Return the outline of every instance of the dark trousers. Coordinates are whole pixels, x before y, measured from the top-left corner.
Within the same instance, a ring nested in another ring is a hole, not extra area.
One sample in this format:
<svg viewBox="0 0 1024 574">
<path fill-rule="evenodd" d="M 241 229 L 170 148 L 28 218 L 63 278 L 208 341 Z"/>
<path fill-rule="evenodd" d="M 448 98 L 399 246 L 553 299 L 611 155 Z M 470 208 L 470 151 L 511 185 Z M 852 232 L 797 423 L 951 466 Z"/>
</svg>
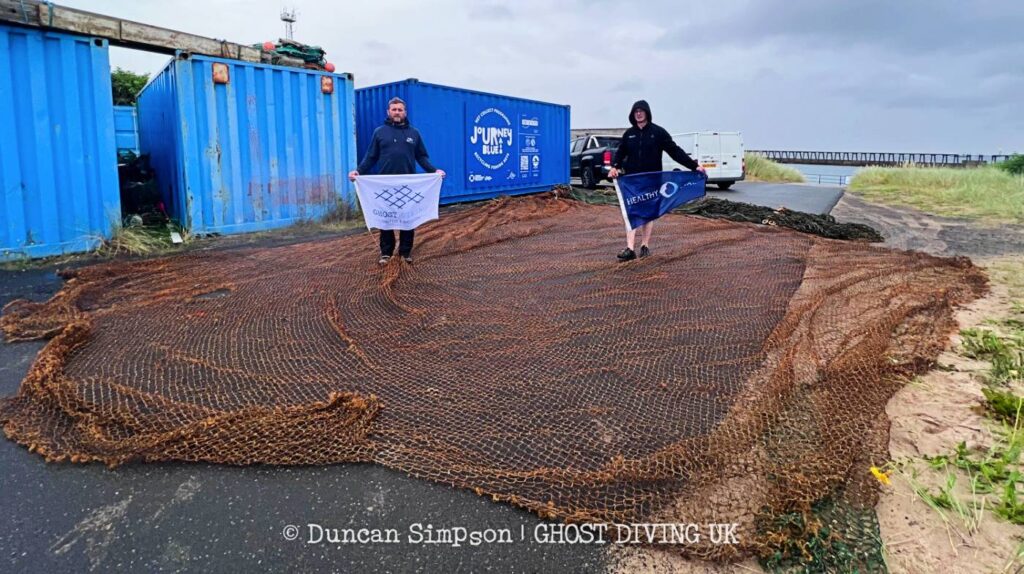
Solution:
<svg viewBox="0 0 1024 574">
<path fill-rule="evenodd" d="M 399 235 L 399 255 L 404 257 L 411 256 L 411 252 L 413 247 L 414 235 L 415 230 L 400 230 Z M 381 254 L 390 256 L 394 253 L 395 245 L 395 239 L 394 230 L 380 230 L 380 246 Z"/>
</svg>

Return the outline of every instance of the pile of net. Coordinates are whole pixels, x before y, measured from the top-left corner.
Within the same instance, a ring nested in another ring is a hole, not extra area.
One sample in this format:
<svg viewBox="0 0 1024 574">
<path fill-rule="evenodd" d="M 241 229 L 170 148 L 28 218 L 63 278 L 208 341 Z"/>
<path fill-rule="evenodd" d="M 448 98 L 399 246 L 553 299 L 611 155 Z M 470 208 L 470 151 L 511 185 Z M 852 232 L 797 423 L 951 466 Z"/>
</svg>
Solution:
<svg viewBox="0 0 1024 574">
<path fill-rule="evenodd" d="M 856 223 L 841 223 L 829 214 L 814 214 L 792 210 L 784 207 L 773 208 L 710 197 L 705 198 L 676 208 L 675 212 L 711 218 L 784 227 L 828 238 L 872 242 L 881 242 L 885 239 L 872 226 Z M 558 189 L 558 193 L 592 204 L 619 204 L 615 192 L 609 189 L 587 190 L 562 186 Z"/>
<path fill-rule="evenodd" d="M 280 247 L 198 252 L 155 260 L 101 264 L 72 272 L 63 290 L 48 302 L 8 304 L 0 323 L 9 340 L 50 337 L 16 395 L 0 402 L 0 419 L 7 436 L 52 461 L 206 461 L 239 465 L 373 462 L 511 503 L 557 520 L 627 523 L 738 523 L 738 545 L 713 545 L 707 537 L 680 550 L 719 561 L 778 551 L 793 537 L 791 517 L 837 499 L 854 511 L 874 506 L 878 486 L 868 469 L 886 459 L 886 401 L 908 378 L 930 367 L 954 328 L 953 310 L 986 290 L 985 276 L 968 262 L 826 239 L 781 228 L 670 214 L 658 221 L 649 258 L 622 264 L 614 258 L 624 242 L 620 209 L 546 195 L 496 201 L 454 212 L 419 229 L 413 266 L 397 260 L 378 267 L 375 235 L 367 233 Z"/>
<path fill-rule="evenodd" d="M 679 212 L 711 218 L 778 226 L 833 239 L 853 240 L 872 242 L 881 242 L 885 239 L 873 228 L 865 224 L 853 223 L 841 223 L 829 214 L 812 214 L 788 209 L 784 207 L 772 208 L 714 198 L 706 198 L 701 201 L 686 205 L 676 210 Z"/>
<path fill-rule="evenodd" d="M 326 51 L 318 46 L 304 44 L 293 40 L 281 38 L 276 44 L 268 42 L 262 45 L 258 44 L 254 46 L 263 49 L 271 64 L 279 64 L 282 57 L 301 61 L 309 68 L 321 70 L 326 69 Z"/>
</svg>

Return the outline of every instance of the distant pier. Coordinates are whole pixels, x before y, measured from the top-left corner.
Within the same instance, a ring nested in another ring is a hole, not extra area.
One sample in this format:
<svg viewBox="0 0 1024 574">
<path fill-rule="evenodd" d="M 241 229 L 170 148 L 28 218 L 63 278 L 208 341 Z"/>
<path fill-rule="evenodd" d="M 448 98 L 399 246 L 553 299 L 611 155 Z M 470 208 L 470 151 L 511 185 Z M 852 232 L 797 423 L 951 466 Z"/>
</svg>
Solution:
<svg viewBox="0 0 1024 574">
<path fill-rule="evenodd" d="M 1004 161 L 1010 157 L 1009 155 L 986 155 L 931 153 L 848 152 L 777 150 L 747 150 L 747 152 L 760 155 L 777 163 L 819 165 L 862 166 L 899 166 L 909 164 L 924 166 L 951 167 L 974 167 Z"/>
</svg>

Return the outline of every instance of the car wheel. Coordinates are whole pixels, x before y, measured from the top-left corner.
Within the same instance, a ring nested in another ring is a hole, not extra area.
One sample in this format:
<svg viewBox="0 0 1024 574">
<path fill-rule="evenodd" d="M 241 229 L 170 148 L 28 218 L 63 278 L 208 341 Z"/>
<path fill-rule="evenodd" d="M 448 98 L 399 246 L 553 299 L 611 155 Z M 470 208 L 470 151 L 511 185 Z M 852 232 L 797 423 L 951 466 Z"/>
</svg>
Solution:
<svg viewBox="0 0 1024 574">
<path fill-rule="evenodd" d="M 593 172 L 593 169 L 589 166 L 583 166 L 581 169 L 581 178 L 582 186 L 587 189 L 591 190 L 597 188 L 597 182 Z"/>
<path fill-rule="evenodd" d="M 721 182 L 717 184 L 720 190 L 727 190 L 732 186 L 733 182 Z"/>
</svg>

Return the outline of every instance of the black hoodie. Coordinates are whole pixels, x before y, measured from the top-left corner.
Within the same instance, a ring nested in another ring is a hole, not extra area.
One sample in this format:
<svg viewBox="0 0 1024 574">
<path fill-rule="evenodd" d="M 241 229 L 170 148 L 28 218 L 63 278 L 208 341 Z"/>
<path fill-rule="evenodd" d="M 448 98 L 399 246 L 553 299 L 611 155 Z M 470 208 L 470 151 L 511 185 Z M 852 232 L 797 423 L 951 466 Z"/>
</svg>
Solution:
<svg viewBox="0 0 1024 574">
<path fill-rule="evenodd" d="M 667 153 L 675 161 L 691 170 L 696 170 L 698 165 L 671 137 L 665 129 L 653 123 L 651 109 L 646 101 L 638 100 L 630 109 L 629 120 L 632 126 L 624 133 L 612 165 L 628 174 L 663 171 L 662 152 Z M 643 129 L 639 128 L 633 114 L 639 108 L 647 113 L 647 124 Z"/>
<path fill-rule="evenodd" d="M 430 161 L 420 133 L 406 120 L 399 124 L 392 122 L 389 117 L 383 125 L 375 130 L 363 160 L 357 168 L 358 173 L 366 175 L 376 164 L 380 175 L 412 174 L 416 172 L 415 164 L 419 163 L 427 173 L 438 171 Z"/>
</svg>

